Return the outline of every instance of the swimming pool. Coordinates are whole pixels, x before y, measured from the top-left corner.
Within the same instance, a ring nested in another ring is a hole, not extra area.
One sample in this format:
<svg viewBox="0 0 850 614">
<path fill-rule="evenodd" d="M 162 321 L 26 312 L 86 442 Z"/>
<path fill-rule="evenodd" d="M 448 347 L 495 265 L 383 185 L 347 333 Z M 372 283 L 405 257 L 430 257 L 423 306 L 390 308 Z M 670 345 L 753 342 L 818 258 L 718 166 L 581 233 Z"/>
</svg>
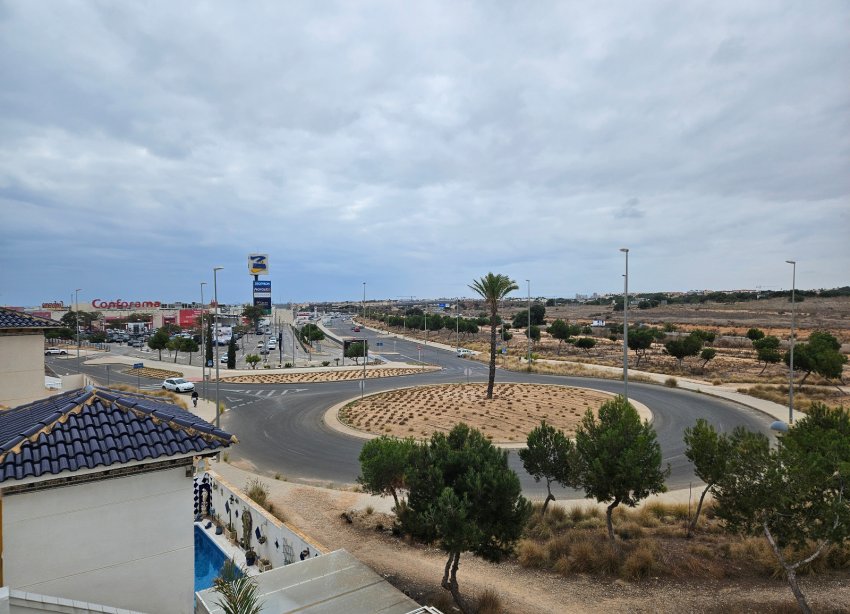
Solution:
<svg viewBox="0 0 850 614">
<path fill-rule="evenodd" d="M 222 566 L 228 558 L 222 549 L 218 547 L 199 525 L 194 525 L 194 588 L 195 592 L 212 587 L 214 579 L 218 576 Z"/>
</svg>

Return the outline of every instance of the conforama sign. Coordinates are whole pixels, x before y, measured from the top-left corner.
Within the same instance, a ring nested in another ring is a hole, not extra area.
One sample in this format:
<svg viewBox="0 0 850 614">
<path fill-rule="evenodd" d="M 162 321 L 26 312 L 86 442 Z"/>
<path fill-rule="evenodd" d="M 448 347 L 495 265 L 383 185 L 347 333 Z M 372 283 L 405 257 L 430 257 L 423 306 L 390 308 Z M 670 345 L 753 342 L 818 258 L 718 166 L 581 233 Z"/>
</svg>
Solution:
<svg viewBox="0 0 850 614">
<path fill-rule="evenodd" d="M 99 299 L 94 299 L 91 304 L 94 309 L 123 309 L 146 308 L 158 308 L 162 305 L 160 301 L 124 301 L 120 299 L 113 301 L 106 301 Z"/>
</svg>

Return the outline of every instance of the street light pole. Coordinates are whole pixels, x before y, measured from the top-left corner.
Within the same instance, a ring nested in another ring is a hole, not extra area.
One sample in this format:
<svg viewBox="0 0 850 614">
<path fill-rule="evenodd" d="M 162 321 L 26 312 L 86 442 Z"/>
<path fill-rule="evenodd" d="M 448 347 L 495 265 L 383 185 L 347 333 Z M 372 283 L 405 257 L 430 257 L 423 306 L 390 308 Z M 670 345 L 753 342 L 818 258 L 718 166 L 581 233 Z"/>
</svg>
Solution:
<svg viewBox="0 0 850 614">
<path fill-rule="evenodd" d="M 528 340 L 527 343 L 527 360 L 528 370 L 531 371 L 531 311 L 530 288 L 530 280 L 526 279 L 528 292 L 528 310 L 527 333 Z"/>
<path fill-rule="evenodd" d="M 206 357 L 205 350 L 206 326 L 206 321 L 208 314 L 204 300 L 204 286 L 208 284 L 205 282 L 200 282 L 202 315 L 201 320 L 201 341 L 202 363 L 202 392 L 205 399 L 206 397 Z"/>
<path fill-rule="evenodd" d="M 456 300 L 456 353 L 459 349 L 459 296 Z"/>
<path fill-rule="evenodd" d="M 216 391 L 216 420 L 215 424 L 217 429 L 220 428 L 220 416 L 219 391 L 219 369 L 220 365 L 219 356 L 218 325 L 219 305 L 217 297 L 217 272 L 224 267 L 213 267 L 214 279 L 214 298 L 215 302 L 214 325 L 214 330 L 213 341 L 215 349 Z"/>
<path fill-rule="evenodd" d="M 793 404 L 794 366 L 795 329 L 795 288 L 796 266 L 796 261 L 792 260 L 786 260 L 787 263 L 792 265 L 792 283 L 791 306 L 791 324 L 789 372 L 789 426 L 793 425 Z"/>
<path fill-rule="evenodd" d="M 81 358 L 80 357 L 80 321 L 79 312 L 78 293 L 83 289 L 75 289 L 75 310 L 76 314 L 75 321 L 76 326 L 77 354 L 77 359 Z"/>
<path fill-rule="evenodd" d="M 364 280 L 363 285 L 363 303 L 364 323 L 363 338 L 362 342 L 363 346 L 363 359 L 364 357 L 363 372 L 361 390 L 361 398 L 365 390 L 366 368 L 367 352 L 366 348 L 365 331 L 365 311 L 366 289 L 366 283 Z"/>
<path fill-rule="evenodd" d="M 628 301 L 628 260 L 629 248 L 620 248 L 621 252 L 625 253 L 624 298 L 624 331 L 623 354 L 623 368 L 624 390 L 624 398 L 628 403 Z"/>
</svg>

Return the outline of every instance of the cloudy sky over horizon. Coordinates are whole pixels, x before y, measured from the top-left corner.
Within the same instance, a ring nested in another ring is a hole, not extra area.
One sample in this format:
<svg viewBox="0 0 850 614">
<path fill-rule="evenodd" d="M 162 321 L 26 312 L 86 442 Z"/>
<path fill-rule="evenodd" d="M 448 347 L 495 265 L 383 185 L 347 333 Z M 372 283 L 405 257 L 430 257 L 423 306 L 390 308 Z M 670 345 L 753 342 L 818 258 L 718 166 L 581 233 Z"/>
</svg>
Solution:
<svg viewBox="0 0 850 614">
<path fill-rule="evenodd" d="M 29 305 L 68 298 L 79 287 L 82 299 L 190 301 L 199 299 L 201 281 L 212 283 L 212 268 L 219 265 L 219 298 L 225 302 L 249 301 L 248 252 L 269 253 L 274 301 L 359 299 L 365 280 L 369 298 L 471 296 L 468 283 L 490 271 L 508 274 L 538 297 L 622 290 L 623 246 L 629 247 L 630 291 L 791 287 L 790 259 L 796 259 L 798 288 L 832 287 L 850 284 L 850 5 L 845 2 L 389 2 L 41 2 L 0 0 L 0 305 Z"/>
</svg>

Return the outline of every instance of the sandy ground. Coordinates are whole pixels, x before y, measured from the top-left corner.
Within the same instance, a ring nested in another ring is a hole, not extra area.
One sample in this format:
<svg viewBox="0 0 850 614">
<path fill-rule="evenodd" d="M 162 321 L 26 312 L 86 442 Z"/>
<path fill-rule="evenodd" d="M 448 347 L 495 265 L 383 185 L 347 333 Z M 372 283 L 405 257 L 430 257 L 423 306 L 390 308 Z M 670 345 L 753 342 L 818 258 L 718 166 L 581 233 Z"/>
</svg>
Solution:
<svg viewBox="0 0 850 614">
<path fill-rule="evenodd" d="M 465 553 L 461 558 L 458 576 L 462 595 L 469 596 L 491 588 L 499 595 L 506 613 L 536 614 L 602 612 L 674 613 L 783 612 L 795 612 L 793 599 L 784 579 L 744 580 L 705 580 L 694 582 L 655 578 L 640 582 L 627 582 L 613 578 L 574 574 L 567 576 L 525 569 L 510 560 L 494 566 Z M 409 544 L 388 534 L 389 522 L 381 512 L 391 500 L 374 498 L 360 493 L 331 490 L 271 480 L 270 499 L 277 509 L 285 510 L 287 521 L 333 550 L 344 548 L 421 603 L 434 603 L 426 597 L 441 594 L 439 584 L 446 557 L 439 549 Z M 847 612 L 850 601 L 850 580 L 845 576 L 802 577 L 801 584 L 816 611 Z M 249 475 L 232 466 L 222 467 L 232 482 L 242 484 Z M 356 520 L 352 525 L 342 518 L 344 511 Z M 454 611 L 440 602 L 446 613 Z"/>
<path fill-rule="evenodd" d="M 543 420 L 571 435 L 587 410 L 596 411 L 602 403 L 611 399 L 612 395 L 593 390 L 570 387 L 511 383 L 495 385 L 493 399 L 486 400 L 486 384 L 454 384 L 403 389 L 383 393 L 352 402 L 341 410 L 340 417 L 345 424 L 377 435 L 384 434 L 400 437 L 428 437 L 434 432 L 448 432 L 457 422 L 463 422 L 481 431 L 489 439 L 497 443 L 519 443 L 525 441 L 528 433 Z"/>
</svg>

